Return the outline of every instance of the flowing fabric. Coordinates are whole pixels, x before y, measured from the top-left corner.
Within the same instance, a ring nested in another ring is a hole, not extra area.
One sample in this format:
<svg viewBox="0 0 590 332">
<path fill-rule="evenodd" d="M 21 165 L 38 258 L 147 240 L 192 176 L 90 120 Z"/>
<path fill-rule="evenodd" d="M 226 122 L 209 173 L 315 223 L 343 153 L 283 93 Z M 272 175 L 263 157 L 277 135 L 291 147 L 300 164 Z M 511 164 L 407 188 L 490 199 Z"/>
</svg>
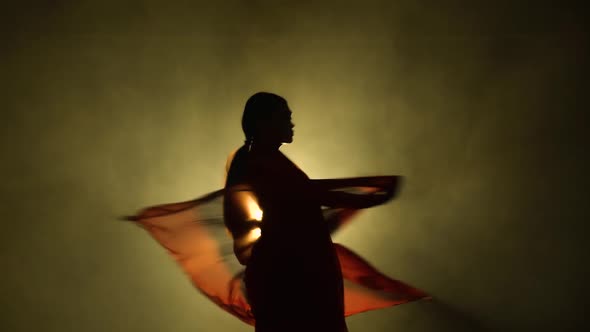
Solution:
<svg viewBox="0 0 590 332">
<path fill-rule="evenodd" d="M 247 264 L 247 257 L 240 260 L 240 253 L 245 252 L 255 244 L 260 235 L 253 226 L 242 239 L 234 239 L 228 230 L 223 213 L 223 199 L 228 190 L 244 191 L 253 197 L 252 201 L 244 201 L 247 206 L 256 201 L 256 195 L 248 188 L 233 186 L 212 192 L 194 200 L 153 206 L 141 210 L 137 215 L 125 218 L 144 228 L 171 256 L 179 265 L 199 291 L 221 308 L 248 324 L 255 325 L 255 320 L 251 306 L 246 295 L 244 280 L 244 264 Z M 333 243 L 339 261 L 344 284 L 344 315 L 347 316 L 371 310 L 384 308 L 430 297 L 425 292 L 382 274 L 365 260 L 343 245 Z M 348 208 L 323 208 L 322 213 L 330 233 L 334 233 L 355 216 L 361 210 Z M 361 186 L 343 187 L 334 186 L 340 179 L 315 181 L 331 183 L 331 190 L 353 192 L 357 194 L 370 194 L 376 191 L 376 187 L 361 185 L 365 180 L 373 180 L 378 177 L 349 178 Z M 289 298 L 289 285 L 285 285 L 284 297 L 287 302 Z M 306 313 L 293 312 L 293 317 Z M 255 216 L 256 212 L 250 205 L 251 211 Z"/>
</svg>

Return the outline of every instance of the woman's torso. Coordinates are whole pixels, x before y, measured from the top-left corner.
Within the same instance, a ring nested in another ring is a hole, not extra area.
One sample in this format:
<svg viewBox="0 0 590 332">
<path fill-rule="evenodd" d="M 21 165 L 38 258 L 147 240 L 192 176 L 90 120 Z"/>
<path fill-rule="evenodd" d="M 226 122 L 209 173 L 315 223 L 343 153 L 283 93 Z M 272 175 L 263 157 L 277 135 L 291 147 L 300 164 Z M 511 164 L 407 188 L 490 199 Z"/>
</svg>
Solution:
<svg viewBox="0 0 590 332">
<path fill-rule="evenodd" d="M 270 324 L 270 330 L 284 330 L 288 327 L 298 330 L 309 328 L 314 324 L 326 331 L 345 331 L 342 275 L 337 257 L 323 217 L 320 204 L 315 200 L 308 176 L 280 152 L 269 156 L 258 156 L 243 152 L 237 154 L 228 174 L 228 186 L 241 177 L 242 182 L 252 185 L 263 213 L 262 224 L 262 235 L 255 244 L 245 272 L 246 290 L 257 320 L 257 329 L 264 330 L 260 324 Z M 299 315 L 294 322 L 292 315 Z"/>
</svg>

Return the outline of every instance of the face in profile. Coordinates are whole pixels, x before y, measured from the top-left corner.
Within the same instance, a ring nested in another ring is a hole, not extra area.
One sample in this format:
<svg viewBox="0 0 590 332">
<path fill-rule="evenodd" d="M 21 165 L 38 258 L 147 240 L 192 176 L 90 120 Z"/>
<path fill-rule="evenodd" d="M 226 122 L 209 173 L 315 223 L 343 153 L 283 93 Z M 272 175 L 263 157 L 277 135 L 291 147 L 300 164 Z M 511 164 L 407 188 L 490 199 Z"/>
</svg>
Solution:
<svg viewBox="0 0 590 332">
<path fill-rule="evenodd" d="M 287 105 L 286 110 L 287 111 L 282 112 L 281 127 L 280 125 L 281 131 L 281 143 L 291 143 L 293 142 L 294 132 L 293 127 L 294 129 L 294 125 L 292 122 L 292 112 Z"/>
<path fill-rule="evenodd" d="M 294 134 L 294 125 L 291 120 L 291 111 L 286 100 L 284 98 L 274 94 L 265 92 L 258 92 L 249 98 L 245 106 L 242 118 L 242 128 L 247 139 L 262 145 L 274 146 L 284 143 L 292 143 Z"/>
<path fill-rule="evenodd" d="M 292 143 L 294 134 L 294 125 L 292 122 L 292 113 L 287 104 L 281 109 L 276 111 L 273 115 L 269 128 L 268 136 L 273 140 L 282 143 Z"/>
</svg>

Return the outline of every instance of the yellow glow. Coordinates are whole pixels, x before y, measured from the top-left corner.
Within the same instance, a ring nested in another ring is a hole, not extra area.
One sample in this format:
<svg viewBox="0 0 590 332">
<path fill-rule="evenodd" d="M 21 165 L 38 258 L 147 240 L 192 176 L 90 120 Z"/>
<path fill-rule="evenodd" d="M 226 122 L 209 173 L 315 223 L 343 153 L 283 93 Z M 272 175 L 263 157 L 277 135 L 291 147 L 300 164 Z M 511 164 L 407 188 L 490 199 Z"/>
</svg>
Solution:
<svg viewBox="0 0 590 332">
<path fill-rule="evenodd" d="M 249 232 L 246 237 L 246 241 L 249 243 L 250 243 L 258 239 L 261 235 L 261 229 L 257 227 L 249 231 Z"/>
<path fill-rule="evenodd" d="M 256 201 L 254 199 L 252 195 L 247 195 L 246 198 L 245 202 L 247 210 L 249 220 L 255 220 L 260 221 L 262 220 L 263 212 L 260 208 Z"/>
<path fill-rule="evenodd" d="M 263 212 L 254 197 L 252 193 L 249 192 L 245 197 L 244 203 L 246 207 L 248 218 L 250 220 L 262 221 Z M 248 232 L 244 238 L 245 242 L 249 244 L 255 242 L 261 235 L 261 230 L 259 227 L 255 227 Z"/>
</svg>

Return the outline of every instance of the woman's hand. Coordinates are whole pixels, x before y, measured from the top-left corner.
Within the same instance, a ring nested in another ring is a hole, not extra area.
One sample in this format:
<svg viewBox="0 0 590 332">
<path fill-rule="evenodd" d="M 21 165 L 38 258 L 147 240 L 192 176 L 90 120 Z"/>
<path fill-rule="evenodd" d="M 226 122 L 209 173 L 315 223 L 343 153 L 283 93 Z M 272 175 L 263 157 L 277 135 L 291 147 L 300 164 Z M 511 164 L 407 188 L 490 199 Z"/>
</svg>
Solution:
<svg viewBox="0 0 590 332">
<path fill-rule="evenodd" d="M 383 204 L 391 200 L 395 195 L 400 184 L 402 176 L 375 176 L 373 177 L 341 178 L 342 179 L 323 179 L 311 180 L 313 191 L 316 198 L 319 203 L 324 206 L 361 209 Z M 356 188 L 365 192 L 361 194 L 354 194 L 341 191 L 337 191 L 337 189 L 352 188 Z"/>
<path fill-rule="evenodd" d="M 397 188 L 391 186 L 386 188 L 385 188 L 372 194 L 375 198 L 375 205 L 378 205 L 383 204 L 389 201 L 395 196 L 396 190 Z"/>
<path fill-rule="evenodd" d="M 311 180 L 313 191 L 316 198 L 321 205 L 332 207 L 355 208 L 366 208 L 386 203 L 394 197 L 400 185 L 402 176 L 374 176 L 372 177 L 340 178 L 341 179 L 321 179 Z M 354 188 L 360 190 L 363 194 L 354 194 L 336 190 L 346 188 Z"/>
<path fill-rule="evenodd" d="M 377 176 L 363 177 L 347 178 L 325 179 L 312 179 L 310 180 L 314 187 L 319 190 L 330 190 L 353 187 L 362 187 L 373 188 L 377 190 L 393 190 L 395 194 L 395 189 L 399 186 L 403 176 L 393 176 Z"/>
</svg>

